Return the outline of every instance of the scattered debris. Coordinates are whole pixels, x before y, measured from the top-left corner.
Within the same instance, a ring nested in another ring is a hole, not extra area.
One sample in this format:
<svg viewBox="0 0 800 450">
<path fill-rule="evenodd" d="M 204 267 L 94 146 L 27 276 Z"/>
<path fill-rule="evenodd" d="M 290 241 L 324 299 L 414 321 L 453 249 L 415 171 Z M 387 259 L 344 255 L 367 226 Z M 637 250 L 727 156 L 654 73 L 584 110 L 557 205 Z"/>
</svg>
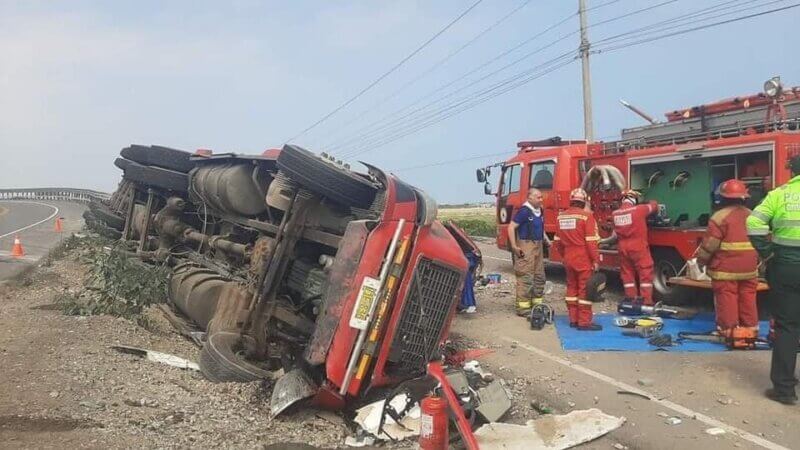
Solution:
<svg viewBox="0 0 800 450">
<path fill-rule="evenodd" d="M 620 443 L 615 443 L 613 446 L 614 449 L 619 450 L 627 450 L 628 448 L 628 447 Z"/>
<path fill-rule="evenodd" d="M 664 412 L 660 412 L 656 414 L 659 415 L 657 416 L 664 418 L 670 417 L 668 416 L 670 415 Z"/>
<path fill-rule="evenodd" d="M 512 404 L 510 395 L 505 388 L 500 380 L 489 383 L 487 386 L 477 390 L 477 394 L 479 401 L 479 405 L 476 409 L 477 413 L 488 422 L 496 422 L 502 418 L 511 408 Z"/>
<path fill-rule="evenodd" d="M 714 428 L 709 428 L 705 430 L 705 433 L 709 435 L 714 436 L 724 435 L 726 432 L 725 430 L 721 428 L 713 427 Z"/>
<path fill-rule="evenodd" d="M 199 371 L 199 366 L 195 363 L 179 357 L 165 353 L 133 347 L 120 345 L 118 346 L 111 346 L 111 348 L 120 352 L 137 356 L 145 359 L 174 367 Z"/>
<path fill-rule="evenodd" d="M 630 395 L 634 396 L 639 397 L 646 400 L 651 400 L 651 398 L 647 395 L 638 392 L 623 390 L 619 390 L 618 389 L 617 394 L 626 395 Z"/>
<path fill-rule="evenodd" d="M 640 378 L 642 379 L 638 379 L 637 382 L 639 385 L 647 387 L 652 386 L 655 384 L 654 380 L 653 380 L 649 378 Z"/>
<path fill-rule="evenodd" d="M 682 423 L 682 421 L 680 418 L 674 417 L 670 417 L 664 422 L 667 423 L 669 425 L 678 425 Z"/>
<path fill-rule="evenodd" d="M 723 405 L 730 405 L 734 402 L 732 398 L 727 396 L 724 396 L 717 399 L 717 402 Z"/>
<path fill-rule="evenodd" d="M 570 448 L 583 443 L 591 441 L 620 427 L 627 420 L 623 417 L 616 417 L 608 415 L 595 408 L 587 410 L 574 411 L 564 415 L 550 415 L 534 420 L 530 420 L 524 425 L 519 425 L 503 423 L 490 423 L 482 426 L 476 431 L 475 435 L 482 450 L 531 450 L 542 449 L 553 450 Z"/>
<path fill-rule="evenodd" d="M 381 440 L 400 440 L 419 435 L 420 429 L 420 419 L 421 413 L 418 403 L 410 408 L 405 416 L 400 419 L 399 423 L 391 417 L 386 417 L 380 434 L 378 429 L 386 400 L 384 399 L 369 404 L 357 410 L 354 422 L 359 425 L 364 432 Z M 396 411 L 401 411 L 405 410 L 410 398 L 404 393 L 394 397 L 388 404 Z M 354 441 L 351 438 L 350 442 L 361 443 L 366 441 L 362 439 Z M 365 443 L 362 445 L 372 445 L 372 443 Z"/>
</svg>

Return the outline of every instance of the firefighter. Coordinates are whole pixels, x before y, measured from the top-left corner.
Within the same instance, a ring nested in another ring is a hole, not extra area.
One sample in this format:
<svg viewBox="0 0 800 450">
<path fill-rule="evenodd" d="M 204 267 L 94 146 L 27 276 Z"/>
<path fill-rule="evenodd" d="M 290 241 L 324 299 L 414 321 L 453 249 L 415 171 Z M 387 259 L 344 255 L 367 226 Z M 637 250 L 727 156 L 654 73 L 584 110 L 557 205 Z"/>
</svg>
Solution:
<svg viewBox="0 0 800 450">
<path fill-rule="evenodd" d="M 782 186 L 769 192 L 762 202 L 752 212 L 747 221 L 747 229 L 750 240 L 763 260 L 767 262 L 767 279 L 770 287 L 769 300 L 772 315 L 775 321 L 775 335 L 773 346 L 770 377 L 774 387 L 766 391 L 766 397 L 784 404 L 796 404 L 798 399 L 794 388 L 798 381 L 795 376 L 796 362 L 800 338 L 800 155 L 793 157 L 788 163 L 792 173 L 792 179 Z"/>
<path fill-rule="evenodd" d="M 698 262 L 707 266 L 707 273 L 712 280 L 718 333 L 732 341 L 742 339 L 755 339 L 758 334 L 758 315 L 756 303 L 756 294 L 758 282 L 758 255 L 748 238 L 746 222 L 751 211 L 743 205 L 750 196 L 743 181 L 732 179 L 722 183 L 719 188 L 721 208 L 710 217 L 706 233 L 697 251 Z"/>
<path fill-rule="evenodd" d="M 559 213 L 557 221 L 558 225 L 554 244 L 557 251 L 563 256 L 563 260 L 566 271 L 567 287 L 565 299 L 568 311 L 570 326 L 585 331 L 597 331 L 603 328 L 599 325 L 592 322 L 592 302 L 588 300 L 587 291 L 587 283 L 592 274 L 599 269 L 599 253 L 598 246 L 599 238 L 596 222 L 591 211 L 587 211 L 588 195 L 583 189 L 577 188 L 570 193 L 570 208 Z"/>
<path fill-rule="evenodd" d="M 508 228 L 508 239 L 515 257 L 516 293 L 516 313 L 521 316 L 528 316 L 533 305 L 542 303 L 543 299 L 545 283 L 544 258 L 544 246 L 550 246 L 549 239 L 544 231 L 543 198 L 541 192 L 536 189 L 531 189 L 528 194 L 527 201 L 519 210 L 514 217 Z"/>
<path fill-rule="evenodd" d="M 614 225 L 614 233 L 617 239 L 621 266 L 621 278 L 623 283 L 626 300 L 653 305 L 653 261 L 650 253 L 646 217 L 658 210 L 658 203 L 652 200 L 646 204 L 636 205 L 640 195 L 637 191 L 627 189 L 622 192 L 622 206 L 612 213 Z"/>
</svg>

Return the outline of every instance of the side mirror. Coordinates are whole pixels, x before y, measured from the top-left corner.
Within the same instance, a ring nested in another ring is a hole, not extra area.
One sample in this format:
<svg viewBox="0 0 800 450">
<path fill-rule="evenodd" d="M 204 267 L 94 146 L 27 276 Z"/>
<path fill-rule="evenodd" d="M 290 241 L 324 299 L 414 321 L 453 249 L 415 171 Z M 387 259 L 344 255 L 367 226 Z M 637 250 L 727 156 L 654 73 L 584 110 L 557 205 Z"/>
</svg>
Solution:
<svg viewBox="0 0 800 450">
<path fill-rule="evenodd" d="M 482 183 L 486 182 L 486 173 L 485 169 L 477 169 L 476 172 L 477 183 Z"/>
<path fill-rule="evenodd" d="M 490 182 L 486 181 L 485 180 L 484 187 L 484 193 L 487 195 L 494 195 L 492 187 Z"/>
</svg>

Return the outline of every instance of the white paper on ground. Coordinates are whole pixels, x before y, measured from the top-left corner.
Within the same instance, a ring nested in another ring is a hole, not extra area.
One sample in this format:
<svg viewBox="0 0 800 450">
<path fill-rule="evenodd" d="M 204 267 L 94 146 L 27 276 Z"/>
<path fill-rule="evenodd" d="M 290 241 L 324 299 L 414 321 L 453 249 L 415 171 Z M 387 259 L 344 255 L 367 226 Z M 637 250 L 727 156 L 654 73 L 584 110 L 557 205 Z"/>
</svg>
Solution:
<svg viewBox="0 0 800 450">
<path fill-rule="evenodd" d="M 482 450 L 557 450 L 567 449 L 588 442 L 606 434 L 620 427 L 627 419 L 608 415 L 598 409 L 594 409 L 574 411 L 564 415 L 547 415 L 535 420 L 529 420 L 526 425 L 519 425 L 503 423 L 490 423 L 482 426 L 475 433 L 479 445 Z"/>
<path fill-rule="evenodd" d="M 419 435 L 420 431 L 420 421 L 421 411 L 418 405 L 414 405 L 405 416 L 401 420 L 399 425 L 389 416 L 386 417 L 383 428 L 383 433 L 378 437 L 378 428 L 380 421 L 380 417 L 384 406 L 385 400 L 379 400 L 379 401 L 369 404 L 357 410 L 357 414 L 354 420 L 364 430 L 382 440 L 389 440 L 391 439 L 400 440 Z M 400 411 L 405 407 L 407 398 L 405 394 L 396 395 L 389 403 L 396 411 Z"/>
</svg>

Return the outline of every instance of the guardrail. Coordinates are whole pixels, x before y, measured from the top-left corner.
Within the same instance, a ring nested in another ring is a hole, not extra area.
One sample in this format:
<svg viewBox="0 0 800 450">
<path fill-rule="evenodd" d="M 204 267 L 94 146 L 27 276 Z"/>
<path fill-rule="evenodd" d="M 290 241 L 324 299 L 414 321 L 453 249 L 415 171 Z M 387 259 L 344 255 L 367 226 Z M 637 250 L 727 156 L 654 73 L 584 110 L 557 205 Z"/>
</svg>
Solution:
<svg viewBox="0 0 800 450">
<path fill-rule="evenodd" d="M 83 203 L 88 203 L 94 200 L 100 201 L 110 199 L 110 194 L 94 190 L 84 189 L 56 187 L 52 188 L 20 188 L 0 189 L 0 200 L 22 200 L 26 199 L 45 200 L 59 200 Z"/>
</svg>

